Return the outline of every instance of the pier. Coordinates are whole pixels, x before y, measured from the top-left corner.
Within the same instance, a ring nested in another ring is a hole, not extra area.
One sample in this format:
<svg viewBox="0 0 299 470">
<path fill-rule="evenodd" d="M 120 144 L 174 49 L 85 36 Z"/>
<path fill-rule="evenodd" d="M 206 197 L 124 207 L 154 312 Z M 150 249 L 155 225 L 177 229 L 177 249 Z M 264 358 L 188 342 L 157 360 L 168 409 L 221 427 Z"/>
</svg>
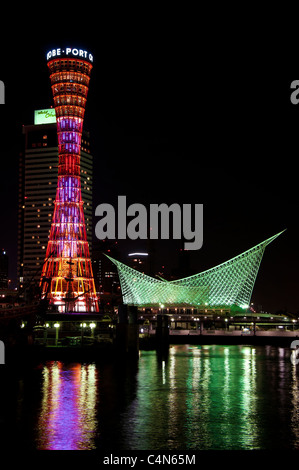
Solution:
<svg viewBox="0 0 299 470">
<path fill-rule="evenodd" d="M 99 360 L 111 358 L 131 358 L 138 359 L 140 350 L 156 350 L 163 353 L 167 352 L 170 346 L 178 344 L 203 345 L 217 344 L 228 345 L 274 345 L 290 348 L 293 341 L 299 337 L 299 319 L 267 314 L 252 314 L 228 316 L 221 316 L 217 313 L 206 315 L 181 311 L 174 312 L 164 311 L 148 311 L 121 304 L 114 313 L 73 313 L 42 312 L 39 305 L 18 307 L 5 310 L 0 314 L 0 327 L 1 339 L 5 345 L 7 357 L 18 357 L 28 354 L 34 358 L 57 359 L 61 358 Z"/>
</svg>

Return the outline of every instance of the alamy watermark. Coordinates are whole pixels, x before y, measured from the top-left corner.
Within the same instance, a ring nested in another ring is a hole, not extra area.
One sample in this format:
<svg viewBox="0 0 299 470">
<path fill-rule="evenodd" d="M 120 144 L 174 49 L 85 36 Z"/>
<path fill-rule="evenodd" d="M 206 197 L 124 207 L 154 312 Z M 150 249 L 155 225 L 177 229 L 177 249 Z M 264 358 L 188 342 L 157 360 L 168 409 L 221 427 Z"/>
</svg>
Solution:
<svg viewBox="0 0 299 470">
<path fill-rule="evenodd" d="M 5 87 L 4 82 L 0 80 L 0 104 L 5 104 Z"/>
<path fill-rule="evenodd" d="M 290 347 L 292 350 L 291 354 L 290 359 L 293 365 L 297 365 L 299 362 L 299 340 L 295 340 L 291 343 Z"/>
<path fill-rule="evenodd" d="M 4 342 L 0 340 L 0 365 L 3 364 L 5 364 L 5 347 Z"/>
<path fill-rule="evenodd" d="M 149 211 L 143 204 L 137 203 L 132 204 L 127 207 L 126 196 L 118 196 L 118 202 L 117 213 L 111 204 L 105 203 L 98 205 L 95 211 L 95 215 L 101 217 L 95 227 L 95 234 L 98 239 L 128 239 L 134 240 L 157 239 L 165 240 L 174 239 L 185 239 L 184 248 L 187 250 L 198 250 L 202 247 L 203 241 L 203 204 L 182 204 L 182 206 L 176 203 L 168 205 L 164 203 L 158 204 L 149 204 Z"/>
</svg>

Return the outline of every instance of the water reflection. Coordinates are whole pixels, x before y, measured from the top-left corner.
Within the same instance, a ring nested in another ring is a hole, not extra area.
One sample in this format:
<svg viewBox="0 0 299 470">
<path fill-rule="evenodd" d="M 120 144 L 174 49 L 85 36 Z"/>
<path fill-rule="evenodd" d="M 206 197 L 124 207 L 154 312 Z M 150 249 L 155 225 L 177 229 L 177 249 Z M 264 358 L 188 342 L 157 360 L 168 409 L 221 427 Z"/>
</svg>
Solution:
<svg viewBox="0 0 299 470">
<path fill-rule="evenodd" d="M 294 435 L 294 447 L 299 450 L 299 383 L 298 376 L 295 365 L 293 365 L 292 370 L 292 376 L 293 382 L 291 390 L 291 397 L 292 409 L 291 418 L 292 428 Z"/>
<path fill-rule="evenodd" d="M 41 387 L 41 395 L 36 404 L 36 420 L 34 424 L 35 441 L 37 449 L 81 449 L 152 450 L 167 449 L 172 450 L 195 449 L 268 449 L 299 448 L 299 367 L 291 363 L 288 348 L 244 346 L 197 346 L 179 345 L 170 347 L 168 357 L 158 357 L 155 351 L 142 351 L 138 364 L 127 362 L 100 365 L 75 363 L 49 362 L 42 366 L 39 382 L 33 386 Z"/>
<path fill-rule="evenodd" d="M 90 449 L 94 448 L 94 442 L 96 435 L 97 426 L 96 413 L 97 389 L 97 372 L 95 364 L 78 364 L 65 365 L 59 361 L 45 365 L 43 372 L 42 398 L 39 418 L 37 425 L 38 434 L 37 441 L 37 449 L 66 450 Z"/>
<path fill-rule="evenodd" d="M 138 377 L 137 399 L 127 412 L 128 426 L 131 430 L 126 443 L 129 448 L 139 449 L 158 448 L 176 449 L 180 448 L 191 449 L 199 449 L 258 448 L 256 396 L 256 358 L 254 348 L 242 348 L 236 352 L 235 346 L 213 347 L 199 347 L 177 346 L 171 348 L 168 361 L 157 363 L 155 353 L 144 353 L 141 358 L 140 371 Z"/>
</svg>

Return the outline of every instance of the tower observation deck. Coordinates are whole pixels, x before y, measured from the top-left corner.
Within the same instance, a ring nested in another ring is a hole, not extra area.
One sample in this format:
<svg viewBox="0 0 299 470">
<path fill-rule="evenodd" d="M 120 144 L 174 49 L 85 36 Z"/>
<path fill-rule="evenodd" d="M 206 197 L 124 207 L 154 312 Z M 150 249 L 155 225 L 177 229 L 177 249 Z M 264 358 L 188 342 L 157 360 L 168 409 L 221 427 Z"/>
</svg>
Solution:
<svg viewBox="0 0 299 470">
<path fill-rule="evenodd" d="M 88 51 L 74 48 L 60 48 L 51 50 L 47 54 L 47 63 L 50 73 L 51 86 L 53 94 L 57 125 L 59 163 L 58 164 L 58 179 L 52 224 L 40 283 L 42 294 L 42 299 L 48 299 L 50 304 L 56 305 L 59 311 L 67 313 L 78 312 L 98 312 L 98 305 L 86 232 L 81 191 L 80 150 L 84 116 L 91 72 L 93 64 L 93 56 Z"/>
</svg>

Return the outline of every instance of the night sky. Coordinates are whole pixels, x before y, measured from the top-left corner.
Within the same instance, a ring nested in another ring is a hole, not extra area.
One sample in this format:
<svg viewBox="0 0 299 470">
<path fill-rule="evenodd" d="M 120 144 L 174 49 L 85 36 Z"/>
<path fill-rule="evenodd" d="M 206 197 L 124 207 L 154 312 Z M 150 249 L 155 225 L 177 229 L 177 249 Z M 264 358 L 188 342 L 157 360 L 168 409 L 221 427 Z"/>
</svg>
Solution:
<svg viewBox="0 0 299 470">
<path fill-rule="evenodd" d="M 191 252 L 190 274 L 209 268 L 239 254 L 281 230 L 288 229 L 266 249 L 251 299 L 265 311 L 275 312 L 284 309 L 299 313 L 298 284 L 298 167 L 299 105 L 295 106 L 290 103 L 290 83 L 299 77 L 276 47 L 244 39 L 241 46 L 236 37 L 219 35 L 217 42 L 211 42 L 212 35 L 199 34 L 199 25 L 171 15 L 143 16 L 136 22 L 127 10 L 126 22 L 121 15 L 98 16 L 98 24 L 88 28 L 93 33 L 88 35 L 83 28 L 69 28 L 70 32 L 61 34 L 43 24 L 29 36 L 29 24 L 13 30 L 8 48 L 2 47 L 0 78 L 6 85 L 6 104 L 0 107 L 1 131 L 1 226 L 0 237 L 1 247 L 7 249 L 10 259 L 10 276 L 16 279 L 18 157 L 22 124 L 33 124 L 33 110 L 50 107 L 53 103 L 45 55 L 50 48 L 70 46 L 86 49 L 94 53 L 94 64 L 85 115 L 85 126 L 91 133 L 92 152 L 94 156 L 94 207 L 103 202 L 115 204 L 118 195 L 127 195 L 128 203 L 139 202 L 148 207 L 150 203 L 204 203 L 204 243 L 200 250 Z M 167 267 L 166 274 L 178 265 L 179 242 L 155 242 L 156 260 Z M 146 243 L 122 243 L 123 255 L 132 249 L 146 249 Z"/>
</svg>

